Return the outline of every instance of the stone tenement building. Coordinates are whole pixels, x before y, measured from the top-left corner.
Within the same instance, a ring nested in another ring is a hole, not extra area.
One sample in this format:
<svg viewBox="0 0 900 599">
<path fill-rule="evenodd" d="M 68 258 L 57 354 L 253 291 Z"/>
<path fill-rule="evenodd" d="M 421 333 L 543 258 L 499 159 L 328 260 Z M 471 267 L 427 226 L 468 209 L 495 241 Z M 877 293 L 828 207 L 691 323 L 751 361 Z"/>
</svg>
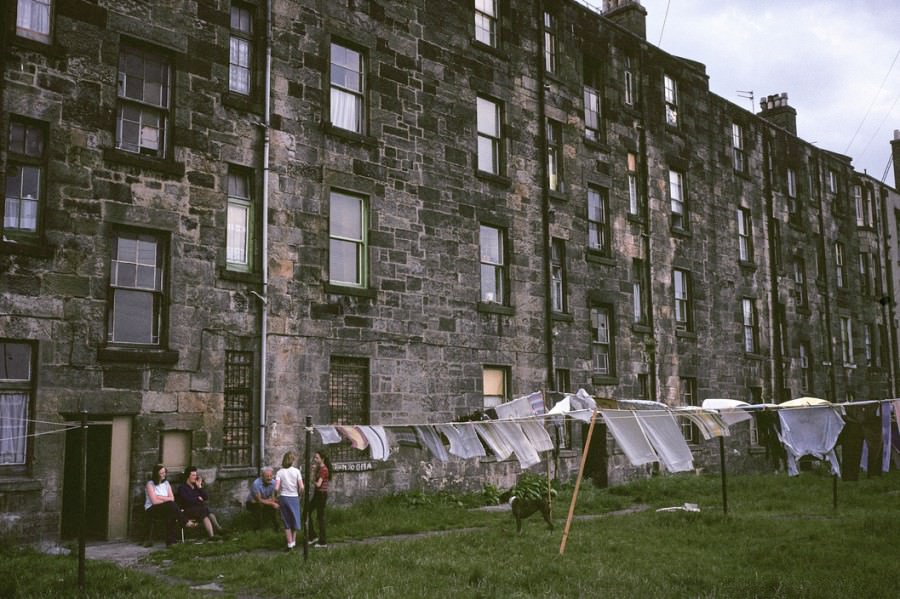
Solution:
<svg viewBox="0 0 900 599">
<path fill-rule="evenodd" d="M 279 464 L 284 451 L 305 449 L 305 423 L 401 424 L 451 421 L 534 390 L 586 390 L 599 396 L 695 404 L 710 396 L 771 403 L 806 394 L 838 401 L 894 396 L 896 357 L 894 302 L 897 192 L 854 170 L 850 158 L 802 141 L 786 94 L 768 96 L 757 115 L 711 93 L 703 64 L 664 53 L 645 40 L 645 9 L 637 2 L 608 3 L 602 15 L 569 0 L 271 0 L 22 0 L 4 3 L 1 160 L 5 191 L 0 269 L 0 534 L 49 540 L 77 532 L 82 431 L 75 427 L 86 412 L 91 534 L 119 538 L 142 529 L 143 485 L 154 462 L 201 468 L 220 511 L 236 508 L 260 464 Z M 431 461 L 423 451 L 403 450 L 385 464 L 341 449 L 333 494 L 338 501 L 406 488 L 480 489 L 484 481 L 509 485 L 519 469 L 515 461 Z M 731 438 L 737 467 L 761 467 L 756 431 L 746 427 Z M 622 478 L 623 459 L 611 442 L 592 457 L 595 480 Z M 562 439 L 561 473 L 577 468 L 580 431 Z M 691 436 L 700 463 L 715 453 Z"/>
</svg>

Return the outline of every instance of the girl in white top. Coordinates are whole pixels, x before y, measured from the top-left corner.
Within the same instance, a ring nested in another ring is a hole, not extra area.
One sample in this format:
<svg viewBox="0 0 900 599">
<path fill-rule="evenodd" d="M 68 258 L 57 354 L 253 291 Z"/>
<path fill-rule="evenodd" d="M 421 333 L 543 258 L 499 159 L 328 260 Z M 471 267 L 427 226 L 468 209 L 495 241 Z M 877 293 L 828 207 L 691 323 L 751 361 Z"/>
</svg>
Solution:
<svg viewBox="0 0 900 599">
<path fill-rule="evenodd" d="M 283 456 L 282 467 L 276 474 L 276 488 L 279 494 L 279 502 L 285 533 L 288 551 L 293 550 L 296 545 L 296 531 L 300 528 L 302 523 L 299 496 L 304 490 L 304 486 L 301 471 L 292 465 L 296 459 L 294 452 L 289 452 Z"/>
</svg>

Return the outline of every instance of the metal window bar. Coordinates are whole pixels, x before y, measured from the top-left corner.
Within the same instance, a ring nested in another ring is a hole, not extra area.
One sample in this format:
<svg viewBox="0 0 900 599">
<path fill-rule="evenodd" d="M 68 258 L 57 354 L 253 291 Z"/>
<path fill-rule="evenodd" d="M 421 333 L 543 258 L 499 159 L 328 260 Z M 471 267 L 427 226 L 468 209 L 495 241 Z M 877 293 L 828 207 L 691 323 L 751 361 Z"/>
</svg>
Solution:
<svg viewBox="0 0 900 599">
<path fill-rule="evenodd" d="M 253 364 L 253 352 L 227 351 L 226 355 L 223 439 L 223 448 L 222 463 L 228 466 L 250 466 L 252 455 L 251 437 L 252 433 Z"/>
<path fill-rule="evenodd" d="M 332 357 L 329 380 L 329 403 L 331 424 L 369 424 L 369 369 L 367 360 L 360 358 Z M 333 461 L 357 461 L 366 459 L 367 452 L 346 446 L 339 446 L 331 451 Z"/>
</svg>

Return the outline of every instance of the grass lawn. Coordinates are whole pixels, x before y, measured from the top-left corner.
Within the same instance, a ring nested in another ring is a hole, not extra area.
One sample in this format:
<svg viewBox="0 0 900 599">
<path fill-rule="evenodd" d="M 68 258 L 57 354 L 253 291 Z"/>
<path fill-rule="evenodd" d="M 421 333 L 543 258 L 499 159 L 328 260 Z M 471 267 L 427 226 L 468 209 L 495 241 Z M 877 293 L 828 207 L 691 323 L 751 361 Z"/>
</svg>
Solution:
<svg viewBox="0 0 900 599">
<path fill-rule="evenodd" d="M 484 502 L 482 496 L 405 494 L 371 501 L 347 509 L 328 509 L 329 548 L 311 549 L 306 562 L 301 551 L 283 553 L 283 536 L 273 532 L 237 531 L 229 542 L 211 544 L 187 544 L 156 552 L 148 559 L 164 578 L 97 562 L 87 563 L 88 597 L 166 597 L 197 596 L 188 586 L 214 583 L 223 590 L 212 595 L 223 597 L 613 597 L 617 598 L 692 597 L 702 598 L 841 597 L 879 598 L 900 596 L 900 581 L 895 564 L 900 552 L 900 472 L 852 483 L 838 482 L 838 507 L 832 508 L 832 477 L 812 470 L 792 479 L 785 475 L 735 476 L 728 479 L 728 515 L 723 515 L 720 478 L 709 475 L 662 476 L 609 489 L 581 488 L 564 555 L 558 554 L 572 489 L 562 488 L 554 501 L 555 531 L 547 531 L 538 514 L 529 518 L 518 535 L 510 513 L 471 510 Z M 42 556 L 31 550 L 0 548 L 0 597 L 77 597 L 77 558 Z M 656 508 L 678 506 L 687 502 L 699 504 L 701 512 L 656 512 Z M 637 505 L 650 507 L 641 511 L 601 517 L 609 512 Z M 441 534 L 390 537 L 429 531 Z"/>
</svg>

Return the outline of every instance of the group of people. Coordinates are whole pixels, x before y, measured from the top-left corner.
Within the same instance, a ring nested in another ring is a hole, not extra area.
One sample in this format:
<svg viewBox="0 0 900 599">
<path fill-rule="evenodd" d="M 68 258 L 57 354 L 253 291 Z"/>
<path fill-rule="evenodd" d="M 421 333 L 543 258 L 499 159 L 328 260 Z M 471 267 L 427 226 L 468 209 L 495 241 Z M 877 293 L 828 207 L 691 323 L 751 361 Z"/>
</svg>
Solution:
<svg viewBox="0 0 900 599">
<path fill-rule="evenodd" d="M 154 467 L 151 479 L 146 484 L 145 509 L 149 517 L 165 521 L 167 546 L 175 543 L 178 527 L 191 528 L 202 523 L 210 539 L 214 540 L 223 534 L 222 528 L 208 507 L 209 498 L 196 467 L 186 469 L 186 479 L 174 493 L 168 480 L 166 466 L 159 464 Z M 259 477 L 252 482 L 246 504 L 248 509 L 256 513 L 258 529 L 262 522 L 267 522 L 277 531 L 283 528 L 288 552 L 296 547 L 298 530 L 302 528 L 302 512 L 300 498 L 305 489 L 302 473 L 295 465 L 296 455 L 289 451 L 282 459 L 282 466 L 276 473 L 272 467 L 262 467 Z M 315 453 L 312 466 L 313 496 L 307 513 L 309 541 L 315 547 L 327 547 L 325 515 L 331 466 L 327 453 L 321 450 Z"/>
</svg>

